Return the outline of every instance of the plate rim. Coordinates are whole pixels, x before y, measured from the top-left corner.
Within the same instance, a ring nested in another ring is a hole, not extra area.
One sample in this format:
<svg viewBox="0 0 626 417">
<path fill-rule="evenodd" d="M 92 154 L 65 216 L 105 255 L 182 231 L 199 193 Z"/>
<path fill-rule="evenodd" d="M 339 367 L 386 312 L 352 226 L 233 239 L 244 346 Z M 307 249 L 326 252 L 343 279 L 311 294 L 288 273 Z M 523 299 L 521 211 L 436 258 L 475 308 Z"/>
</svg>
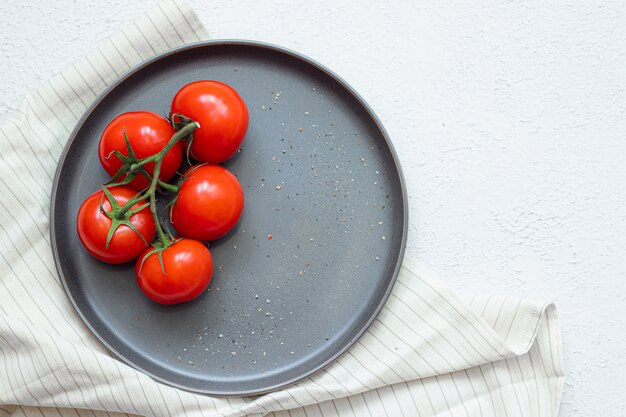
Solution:
<svg viewBox="0 0 626 417">
<path fill-rule="evenodd" d="M 390 137 L 380 120 L 371 107 L 357 91 L 341 77 L 319 62 L 291 49 L 271 43 L 244 39 L 213 39 L 190 43 L 169 49 L 143 61 L 126 71 L 102 91 L 85 111 L 70 134 L 57 163 L 52 186 L 49 215 L 51 247 L 58 277 L 75 311 L 89 331 L 119 360 L 153 379 L 157 382 L 195 394 L 222 396 L 246 396 L 266 394 L 296 384 L 326 368 L 342 356 L 366 333 L 377 318 L 388 299 L 394 287 L 402 265 L 407 244 L 408 226 L 408 199 L 405 179 L 398 156 Z M 184 386 L 155 375 L 121 354 L 104 339 L 84 315 L 70 289 L 61 266 L 54 223 L 60 176 L 69 151 L 86 121 L 99 105 L 117 86 L 136 73 L 158 61 L 181 52 L 199 48 L 225 46 L 229 45 L 244 46 L 273 51 L 288 55 L 316 68 L 340 84 L 356 99 L 365 110 L 380 132 L 392 156 L 392 160 L 399 177 L 403 214 L 402 234 L 395 267 L 384 293 L 370 317 L 357 333 L 348 342 L 322 363 L 303 373 L 286 381 L 255 390 L 242 390 L 216 391 L 208 389 L 197 389 Z"/>
</svg>

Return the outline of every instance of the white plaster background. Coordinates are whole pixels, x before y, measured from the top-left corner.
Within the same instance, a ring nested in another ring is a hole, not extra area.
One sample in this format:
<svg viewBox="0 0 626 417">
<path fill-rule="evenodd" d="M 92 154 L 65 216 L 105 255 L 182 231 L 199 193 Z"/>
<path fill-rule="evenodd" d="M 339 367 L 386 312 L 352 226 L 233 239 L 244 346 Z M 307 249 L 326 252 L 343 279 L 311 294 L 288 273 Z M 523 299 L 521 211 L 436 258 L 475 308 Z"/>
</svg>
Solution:
<svg viewBox="0 0 626 417">
<path fill-rule="evenodd" d="M 196 0 L 191 2 L 214 37 L 257 39 L 296 49 L 327 65 L 351 83 L 373 107 L 392 136 L 406 175 L 410 200 L 410 231 L 408 253 L 425 269 L 457 289 L 472 292 L 493 292 L 556 301 L 561 315 L 567 375 L 560 416 L 621 417 L 626 414 L 626 146 L 626 4 L 620 1 L 528 1 L 524 2 L 494 1 L 346 1 Z M 24 95 L 150 7 L 155 1 L 1 0 L 0 5 L 0 118 L 16 107 Z"/>
</svg>

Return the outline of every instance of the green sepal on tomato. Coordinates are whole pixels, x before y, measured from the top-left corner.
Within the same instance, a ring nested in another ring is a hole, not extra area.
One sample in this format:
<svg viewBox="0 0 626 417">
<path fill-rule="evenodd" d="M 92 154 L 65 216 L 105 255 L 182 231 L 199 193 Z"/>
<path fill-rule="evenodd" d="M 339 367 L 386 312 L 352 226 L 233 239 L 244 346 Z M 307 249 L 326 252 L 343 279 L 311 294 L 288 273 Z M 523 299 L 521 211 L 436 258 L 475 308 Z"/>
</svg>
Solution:
<svg viewBox="0 0 626 417">
<path fill-rule="evenodd" d="M 207 289 L 213 274 L 213 261 L 211 253 L 205 244 L 193 239 L 180 238 L 176 240 L 163 249 L 151 247 L 136 261 L 135 274 L 138 285 L 144 294 L 153 301 L 162 304 L 176 304 L 193 300 Z"/>
<path fill-rule="evenodd" d="M 141 200 L 135 204 L 118 220 L 116 214 L 122 206 L 135 197 L 138 193 L 133 189 L 122 185 L 104 190 L 100 190 L 87 197 L 79 209 L 76 225 L 79 239 L 89 254 L 106 263 L 116 264 L 128 262 L 136 258 L 146 250 L 152 240 L 156 230 L 155 222 L 146 202 Z"/>
<path fill-rule="evenodd" d="M 230 86 L 221 82 L 212 80 L 199 80 L 186 85 L 179 90 L 172 100 L 170 118 L 176 119 L 176 115 L 182 115 L 199 123 L 201 127 L 194 131 L 190 149 L 190 156 L 201 162 L 222 163 L 234 155 L 240 147 L 244 139 L 248 126 L 249 117 L 246 105 L 238 93 Z"/>
<path fill-rule="evenodd" d="M 193 166 L 185 172 L 175 200 L 170 209 L 170 220 L 174 228 L 180 235 L 204 241 L 210 241 L 218 239 L 227 234 L 240 219 L 244 204 L 244 194 L 238 179 L 224 167 L 214 164 L 202 164 Z"/>
<path fill-rule="evenodd" d="M 99 143 L 98 154 L 103 168 L 117 181 L 123 181 L 129 174 L 134 178 L 126 185 L 137 190 L 141 190 L 149 187 L 149 181 L 142 172 L 152 175 L 155 163 L 150 162 L 142 166 L 135 164 L 138 160 L 155 155 L 164 148 L 175 132 L 169 121 L 158 114 L 147 111 L 135 111 L 121 114 L 110 122 L 103 132 Z M 165 155 L 162 162 L 159 179 L 165 182 L 169 181 L 176 173 L 182 163 L 183 155 L 183 148 L 180 142 L 174 145 Z M 122 167 L 130 172 L 126 173 L 119 172 Z M 122 174 L 116 178 L 116 174 Z"/>
</svg>

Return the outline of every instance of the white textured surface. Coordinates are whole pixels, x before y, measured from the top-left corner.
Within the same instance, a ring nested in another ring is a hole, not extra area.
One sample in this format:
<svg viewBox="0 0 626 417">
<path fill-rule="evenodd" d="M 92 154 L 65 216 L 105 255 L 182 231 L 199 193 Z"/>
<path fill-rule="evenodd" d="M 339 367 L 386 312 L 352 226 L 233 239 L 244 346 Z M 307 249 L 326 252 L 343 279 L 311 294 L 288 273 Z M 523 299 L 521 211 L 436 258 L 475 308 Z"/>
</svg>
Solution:
<svg viewBox="0 0 626 417">
<path fill-rule="evenodd" d="M 328 1 L 296 3 L 289 1 L 197 1 L 191 1 L 214 37 L 247 38 L 273 42 L 300 51 L 327 65 L 351 83 L 375 109 L 392 137 L 403 164 L 409 190 L 411 223 L 408 252 L 423 269 L 445 280 L 454 288 L 471 292 L 495 292 L 556 301 L 562 319 L 567 379 L 560 416 L 623 416 L 626 412 L 626 398 L 623 393 L 626 376 L 626 261 L 626 99 L 626 7 L 620 2 L 560 2 L 550 5 L 535 1 L 518 4 L 503 2 Z M 23 95 L 147 9 L 153 2 L 115 0 L 90 4 L 73 0 L 45 2 L 26 0 L 0 4 L 0 117 L 16 107 Z"/>
</svg>

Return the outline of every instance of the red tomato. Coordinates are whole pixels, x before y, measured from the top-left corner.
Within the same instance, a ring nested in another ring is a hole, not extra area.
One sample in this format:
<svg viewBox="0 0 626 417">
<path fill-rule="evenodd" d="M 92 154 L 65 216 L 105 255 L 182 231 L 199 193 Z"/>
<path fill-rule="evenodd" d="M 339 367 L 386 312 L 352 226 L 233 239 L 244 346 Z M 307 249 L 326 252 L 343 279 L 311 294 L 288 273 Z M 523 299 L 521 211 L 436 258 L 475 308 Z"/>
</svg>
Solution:
<svg viewBox="0 0 626 417">
<path fill-rule="evenodd" d="M 138 159 L 144 158 L 155 154 L 163 149 L 175 132 L 173 128 L 166 119 L 154 113 L 145 111 L 123 113 L 111 121 L 102 134 L 99 145 L 99 158 L 104 169 L 112 176 L 119 170 L 123 163 L 113 152 L 117 150 L 125 156 L 129 154 L 124 137 L 124 130 L 127 135 L 133 151 Z M 182 143 L 178 143 L 164 156 L 159 177 L 163 181 L 167 182 L 174 176 L 181 164 L 183 156 Z M 145 188 L 150 184 L 143 174 L 138 174 L 133 181 L 127 184 L 138 191 Z M 153 175 L 154 163 L 149 163 L 144 166 L 149 174 Z"/>
<path fill-rule="evenodd" d="M 127 262 L 136 258 L 147 248 L 155 233 L 155 224 L 151 212 L 147 207 L 130 217 L 129 221 L 143 237 L 143 239 L 127 225 L 121 225 L 116 229 L 107 249 L 106 244 L 107 237 L 112 221 L 100 208 L 100 202 L 106 212 L 111 212 L 112 208 L 108 199 L 101 189 L 88 197 L 80 207 L 77 218 L 77 229 L 80 240 L 88 252 L 96 258 L 107 263 L 116 264 Z M 127 187 L 120 186 L 108 189 L 118 204 L 122 206 L 136 195 L 137 191 Z M 146 202 L 141 202 L 134 205 L 133 210 Z"/>
<path fill-rule="evenodd" d="M 233 156 L 241 146 L 248 126 L 248 110 L 242 99 L 234 89 L 226 84 L 217 81 L 201 80 L 188 84 L 178 91 L 173 99 L 171 107 L 171 114 L 179 113 L 198 122 L 201 126 L 195 131 L 190 154 L 196 159 L 203 162 L 221 163 Z"/>
<path fill-rule="evenodd" d="M 174 304 L 189 301 L 199 296 L 209 285 L 213 272 L 213 263 L 212 256 L 208 248 L 202 243 L 196 240 L 183 238 L 178 240 L 162 252 L 163 269 L 157 253 L 150 253 L 155 249 L 149 248 L 137 261 L 135 271 L 137 281 L 141 289 L 148 298 L 160 304 Z"/>
<path fill-rule="evenodd" d="M 242 213 L 244 202 L 244 195 L 240 184 L 236 177 L 222 166 L 213 164 L 203 164 L 190 167 L 184 174 L 184 180 L 179 190 L 177 198 L 171 209 L 171 222 L 176 231 L 181 235 L 204 241 L 215 240 L 225 235 L 238 221 Z"/>
</svg>

